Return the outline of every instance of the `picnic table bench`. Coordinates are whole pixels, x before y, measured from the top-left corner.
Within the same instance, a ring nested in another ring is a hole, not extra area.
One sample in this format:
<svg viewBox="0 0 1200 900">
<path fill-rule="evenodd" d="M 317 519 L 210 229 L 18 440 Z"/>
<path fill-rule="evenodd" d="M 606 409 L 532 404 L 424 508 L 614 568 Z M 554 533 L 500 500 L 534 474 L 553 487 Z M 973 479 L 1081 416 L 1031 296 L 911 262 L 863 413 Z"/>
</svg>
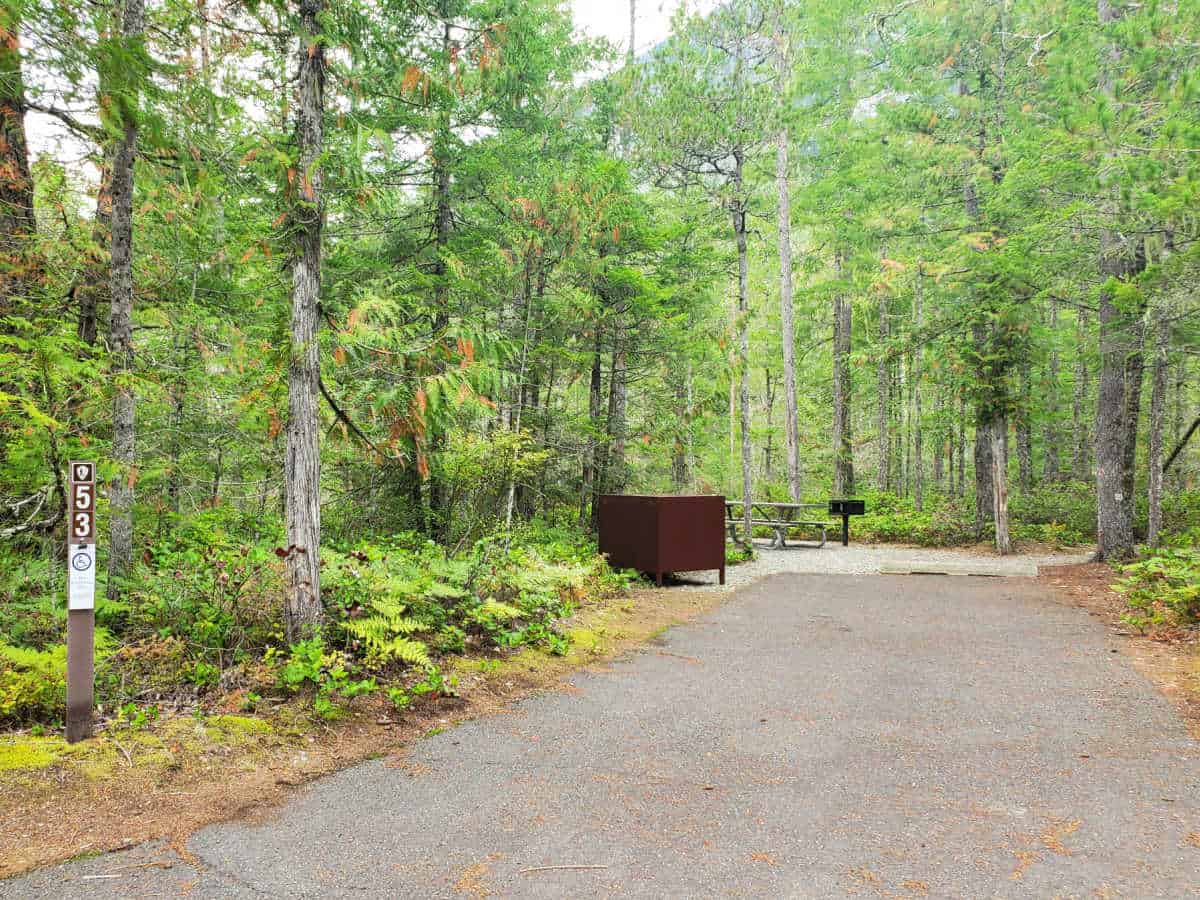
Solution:
<svg viewBox="0 0 1200 900">
<path fill-rule="evenodd" d="M 827 505 L 818 503 L 793 503 L 754 501 L 750 503 L 751 509 L 751 525 L 771 528 L 774 534 L 772 549 L 781 549 L 787 546 L 787 538 L 789 530 L 799 527 L 820 530 L 820 544 L 810 543 L 806 546 L 823 547 L 827 540 L 828 531 L 835 524 L 823 519 L 818 519 L 812 511 L 817 510 L 827 514 Z M 728 531 L 732 542 L 739 543 L 738 529 L 743 523 L 743 501 L 726 500 L 726 506 Z"/>
</svg>

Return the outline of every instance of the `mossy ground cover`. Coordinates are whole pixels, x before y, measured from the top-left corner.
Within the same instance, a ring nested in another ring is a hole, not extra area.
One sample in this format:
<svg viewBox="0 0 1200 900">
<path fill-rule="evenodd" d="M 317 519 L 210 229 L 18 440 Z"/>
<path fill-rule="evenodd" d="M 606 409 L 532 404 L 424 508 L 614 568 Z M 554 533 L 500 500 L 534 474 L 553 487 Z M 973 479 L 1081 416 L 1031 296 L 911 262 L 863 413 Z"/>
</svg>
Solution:
<svg viewBox="0 0 1200 900">
<path fill-rule="evenodd" d="M 566 674 L 607 661 L 716 606 L 727 592 L 636 589 L 614 596 L 581 598 L 574 614 L 559 624 L 571 641 L 562 655 L 537 646 L 460 656 L 446 662 L 443 672 L 456 680 L 456 696 L 428 695 L 399 712 L 381 692 L 355 699 L 338 719 L 326 720 L 298 697 L 247 715 L 234 710 L 166 715 L 138 726 L 114 722 L 94 738 L 73 746 L 54 736 L 13 733 L 0 738 L 0 878 L 83 854 L 111 850 L 158 837 L 180 844 L 196 828 L 235 816 L 261 814 L 285 798 L 294 786 L 370 757 L 402 754 L 406 744 L 470 718 L 503 712 L 513 701 L 534 692 L 559 688 Z"/>
</svg>

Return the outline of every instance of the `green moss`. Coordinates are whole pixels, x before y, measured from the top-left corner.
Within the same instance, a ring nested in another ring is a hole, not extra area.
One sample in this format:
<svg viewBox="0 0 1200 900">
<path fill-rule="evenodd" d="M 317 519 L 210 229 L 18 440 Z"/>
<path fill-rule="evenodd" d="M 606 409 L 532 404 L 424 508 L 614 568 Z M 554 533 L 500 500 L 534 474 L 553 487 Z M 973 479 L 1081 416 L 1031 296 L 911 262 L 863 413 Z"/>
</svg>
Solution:
<svg viewBox="0 0 1200 900">
<path fill-rule="evenodd" d="M 607 647 L 603 637 L 604 629 L 595 630 L 586 628 L 577 628 L 569 631 L 568 636 L 573 646 L 586 653 L 603 653 Z"/>
<path fill-rule="evenodd" d="M 0 772 L 45 769 L 61 759 L 67 750 L 66 742 L 59 738 L 35 737 L 20 737 L 0 743 Z"/>
<path fill-rule="evenodd" d="M 215 743 L 229 745 L 244 745 L 254 743 L 257 739 L 274 733 L 274 728 L 265 721 L 252 717 L 233 715 L 213 715 L 205 718 L 203 724 L 204 736 Z"/>
<path fill-rule="evenodd" d="M 255 734 L 268 734 L 273 733 L 274 729 L 268 722 L 258 718 L 234 715 L 217 715 L 206 718 L 206 725 L 215 726 L 220 730 L 232 733 Z"/>
</svg>

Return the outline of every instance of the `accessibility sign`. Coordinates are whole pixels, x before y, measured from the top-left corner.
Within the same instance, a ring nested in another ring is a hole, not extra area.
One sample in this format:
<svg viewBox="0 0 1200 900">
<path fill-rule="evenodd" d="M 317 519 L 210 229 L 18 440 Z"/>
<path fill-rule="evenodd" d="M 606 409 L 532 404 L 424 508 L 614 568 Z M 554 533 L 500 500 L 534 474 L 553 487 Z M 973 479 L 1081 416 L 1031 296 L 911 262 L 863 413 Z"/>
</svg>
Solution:
<svg viewBox="0 0 1200 900">
<path fill-rule="evenodd" d="M 96 574 L 96 544 L 79 544 L 68 547 L 68 584 L 69 610 L 87 610 L 94 609 Z"/>
<path fill-rule="evenodd" d="M 94 682 L 94 655 L 96 559 L 96 469 L 93 461 L 71 461 L 69 465 L 67 548 L 67 680 L 66 736 L 68 743 L 91 737 L 93 730 Z"/>
</svg>

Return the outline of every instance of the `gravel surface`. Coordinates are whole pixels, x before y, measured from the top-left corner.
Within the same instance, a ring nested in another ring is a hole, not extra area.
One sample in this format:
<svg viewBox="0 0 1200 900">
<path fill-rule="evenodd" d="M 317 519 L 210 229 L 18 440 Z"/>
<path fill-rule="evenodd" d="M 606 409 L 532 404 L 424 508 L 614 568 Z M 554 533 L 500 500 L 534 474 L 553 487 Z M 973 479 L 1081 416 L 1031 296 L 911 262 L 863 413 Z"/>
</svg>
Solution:
<svg viewBox="0 0 1200 900">
<path fill-rule="evenodd" d="M 852 545 L 844 547 L 831 541 L 821 548 L 790 546 L 781 550 L 773 550 L 766 544 L 756 544 L 757 559 L 727 568 L 727 586 L 740 587 L 769 575 L 789 573 L 794 574 L 860 575 L 877 574 L 888 568 L 914 568 L 927 573 L 943 566 L 953 574 L 970 574 L 967 569 L 980 574 L 1023 576 L 1034 575 L 1038 567 L 1087 562 L 1091 554 L 1082 550 L 1074 553 L 1017 555 L 1002 557 L 990 552 L 976 550 L 909 548 L 896 545 Z M 718 574 L 714 572 L 680 573 L 675 586 L 697 589 L 718 589 Z"/>
<path fill-rule="evenodd" d="M 232 823 L 204 829 L 188 842 L 194 864 L 157 845 L 60 866 L 0 884 L 0 898 L 235 897 L 301 898 L 622 897 L 1094 897 L 1179 898 L 1200 894 L 1200 752 L 1166 700 L 1112 646 L 1103 626 L 1081 610 L 1049 599 L 1031 578 L 780 575 L 754 582 L 697 624 L 674 629 L 645 651 L 602 670 L 572 675 L 570 690 L 529 698 L 510 714 L 479 719 L 415 744 L 400 767 L 378 759 L 319 780 L 261 824 Z"/>
</svg>

